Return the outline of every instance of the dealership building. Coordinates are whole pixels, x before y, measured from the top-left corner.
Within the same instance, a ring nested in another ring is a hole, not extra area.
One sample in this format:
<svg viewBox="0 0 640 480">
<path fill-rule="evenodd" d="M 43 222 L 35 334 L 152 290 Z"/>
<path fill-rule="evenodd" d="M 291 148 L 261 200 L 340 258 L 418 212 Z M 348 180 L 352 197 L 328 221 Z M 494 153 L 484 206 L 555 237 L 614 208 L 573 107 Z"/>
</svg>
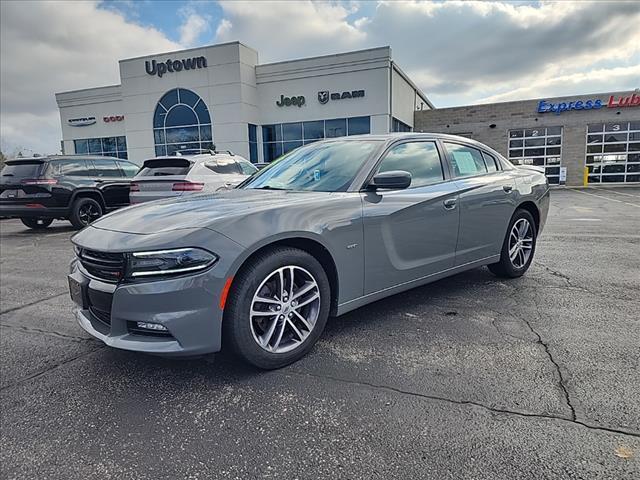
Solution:
<svg viewBox="0 0 640 480">
<path fill-rule="evenodd" d="M 576 185 L 606 183 L 640 183 L 640 91 L 623 91 L 586 95 L 539 99 L 426 110 L 415 112 L 414 131 L 448 133 L 472 138 L 492 147 L 514 163 L 537 165 L 544 168 L 551 184 Z"/>
<path fill-rule="evenodd" d="M 370 133 L 413 130 L 414 111 L 431 109 L 432 105 L 426 97 L 392 60 L 391 49 L 387 47 L 267 64 L 259 64 L 258 52 L 238 42 L 234 42 L 156 55 L 122 60 L 119 64 L 120 84 L 55 94 L 62 123 L 62 149 L 64 153 L 112 155 L 139 163 L 154 156 L 204 149 L 230 150 L 255 162 L 267 162 L 297 147 L 323 138 Z"/>
<path fill-rule="evenodd" d="M 259 64 L 257 52 L 238 41 L 198 48 L 119 61 L 120 84 L 55 94 L 62 124 L 62 150 L 66 153 L 112 155 L 139 163 L 154 156 L 205 149 L 230 150 L 254 162 L 268 162 L 297 147 L 320 139 L 348 135 L 405 131 L 442 132 L 470 137 L 490 146 L 515 163 L 543 166 L 551 184 L 640 183 L 640 91 L 624 91 L 436 109 L 392 59 L 390 47 L 386 47 L 266 64 Z"/>
</svg>

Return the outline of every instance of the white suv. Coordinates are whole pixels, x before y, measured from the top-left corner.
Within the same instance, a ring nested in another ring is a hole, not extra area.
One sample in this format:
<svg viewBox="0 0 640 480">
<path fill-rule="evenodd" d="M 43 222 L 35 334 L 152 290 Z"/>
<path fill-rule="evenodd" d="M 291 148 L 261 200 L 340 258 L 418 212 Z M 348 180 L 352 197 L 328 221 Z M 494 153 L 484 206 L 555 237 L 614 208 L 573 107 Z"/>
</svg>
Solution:
<svg viewBox="0 0 640 480">
<path fill-rule="evenodd" d="M 130 204 L 136 204 L 148 201 L 167 198 L 180 197 L 186 194 L 202 192 L 213 192 L 235 186 L 254 173 L 258 171 L 256 167 L 245 159 L 230 152 L 212 152 L 206 153 L 157 157 L 144 162 L 140 170 L 133 179 L 130 188 Z"/>
</svg>

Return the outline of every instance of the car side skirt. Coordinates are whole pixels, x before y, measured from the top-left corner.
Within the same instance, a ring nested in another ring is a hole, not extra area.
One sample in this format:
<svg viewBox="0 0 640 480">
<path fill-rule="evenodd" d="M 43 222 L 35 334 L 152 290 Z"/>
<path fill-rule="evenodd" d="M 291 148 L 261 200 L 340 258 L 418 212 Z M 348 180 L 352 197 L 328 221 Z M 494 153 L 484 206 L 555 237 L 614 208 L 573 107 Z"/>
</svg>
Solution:
<svg viewBox="0 0 640 480">
<path fill-rule="evenodd" d="M 377 291 L 365 295 L 338 305 L 337 317 L 365 305 L 390 296 L 454 275 L 461 272 L 497 262 L 500 260 L 500 254 L 487 257 L 435 273 Z"/>
</svg>

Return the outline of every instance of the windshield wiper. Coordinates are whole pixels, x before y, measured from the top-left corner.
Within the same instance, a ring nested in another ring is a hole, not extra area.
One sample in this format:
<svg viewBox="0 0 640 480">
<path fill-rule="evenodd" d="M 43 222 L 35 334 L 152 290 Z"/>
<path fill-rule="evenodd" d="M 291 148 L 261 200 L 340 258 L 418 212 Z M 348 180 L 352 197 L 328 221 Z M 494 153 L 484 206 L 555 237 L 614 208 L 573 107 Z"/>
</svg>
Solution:
<svg viewBox="0 0 640 480">
<path fill-rule="evenodd" d="M 254 188 L 255 189 L 273 190 L 288 190 L 284 188 L 275 187 L 267 185 L 265 185 L 260 187 Z"/>
</svg>

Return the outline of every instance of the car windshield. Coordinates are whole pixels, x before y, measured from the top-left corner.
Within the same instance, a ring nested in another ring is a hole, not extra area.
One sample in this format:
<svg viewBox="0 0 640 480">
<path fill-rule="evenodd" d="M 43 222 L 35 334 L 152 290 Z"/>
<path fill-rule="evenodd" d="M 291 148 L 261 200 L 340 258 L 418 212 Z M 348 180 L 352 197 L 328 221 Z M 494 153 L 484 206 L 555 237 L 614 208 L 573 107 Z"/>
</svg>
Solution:
<svg viewBox="0 0 640 480">
<path fill-rule="evenodd" d="M 345 140 L 313 144 L 301 147 L 285 155 L 252 177 L 239 188 L 249 189 L 262 189 L 333 192 L 346 190 L 363 164 L 380 145 L 381 141 L 367 140 Z"/>
</svg>

